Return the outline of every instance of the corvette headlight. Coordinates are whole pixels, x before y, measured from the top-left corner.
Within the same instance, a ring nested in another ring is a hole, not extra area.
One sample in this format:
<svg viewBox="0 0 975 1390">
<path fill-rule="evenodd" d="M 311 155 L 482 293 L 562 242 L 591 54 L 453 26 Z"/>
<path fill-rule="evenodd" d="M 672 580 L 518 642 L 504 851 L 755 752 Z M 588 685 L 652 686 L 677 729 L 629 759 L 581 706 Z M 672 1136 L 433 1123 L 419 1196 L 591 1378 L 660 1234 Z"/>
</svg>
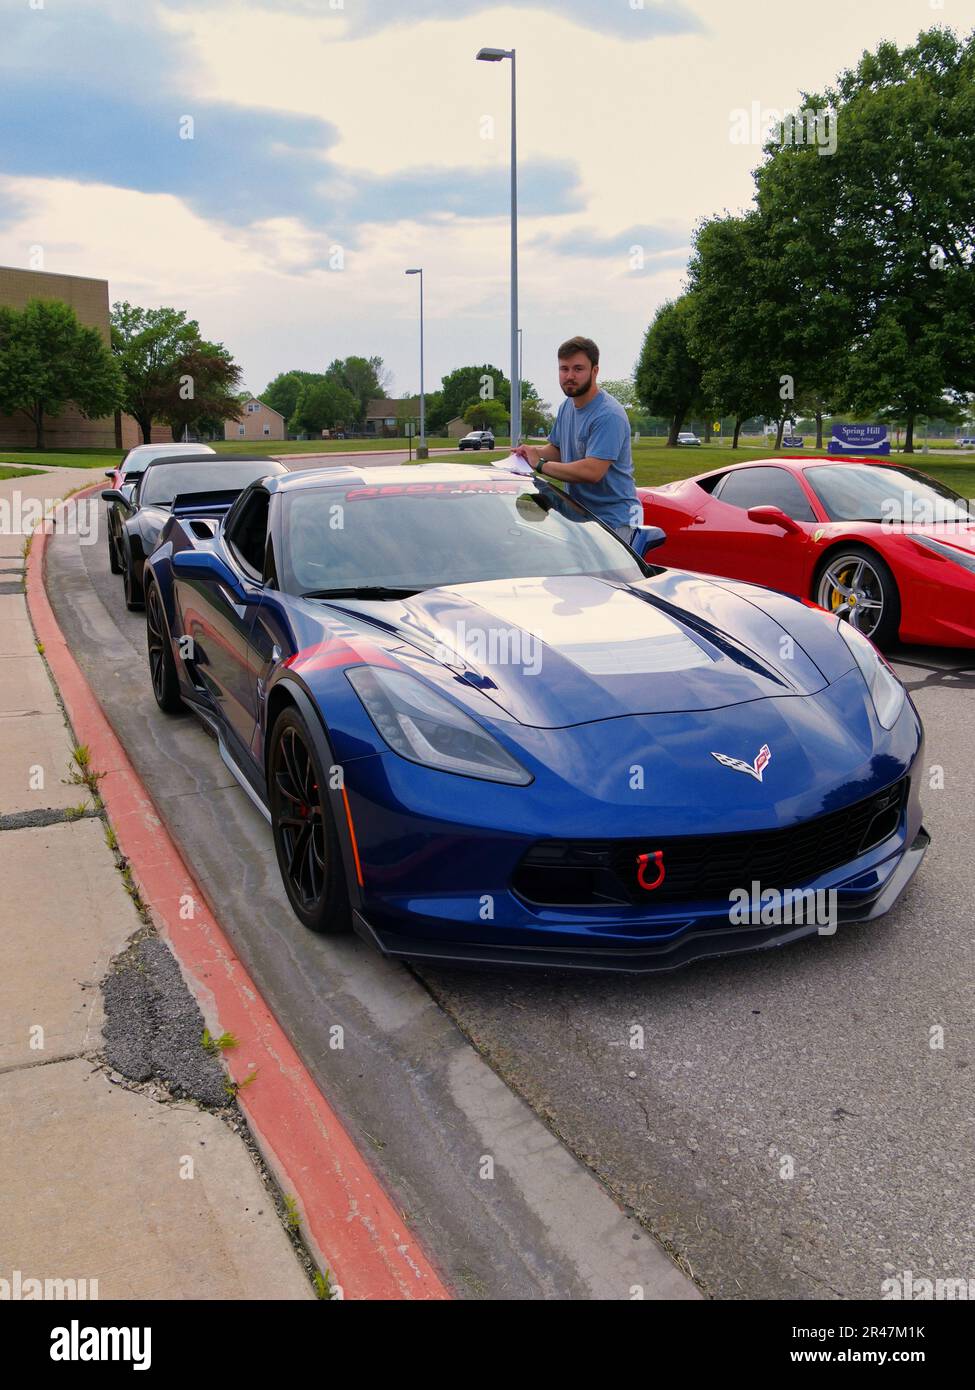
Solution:
<svg viewBox="0 0 975 1390">
<path fill-rule="evenodd" d="M 359 666 L 345 673 L 379 733 L 392 750 L 409 761 L 460 775 L 517 785 L 528 785 L 533 777 L 514 760 L 496 740 L 473 719 L 441 695 L 407 673 L 377 667 Z"/>
<path fill-rule="evenodd" d="M 838 626 L 839 632 L 848 645 L 868 687 L 879 722 L 886 729 L 892 728 L 900 713 L 906 698 L 906 690 L 870 640 L 848 622 L 840 620 Z"/>
</svg>

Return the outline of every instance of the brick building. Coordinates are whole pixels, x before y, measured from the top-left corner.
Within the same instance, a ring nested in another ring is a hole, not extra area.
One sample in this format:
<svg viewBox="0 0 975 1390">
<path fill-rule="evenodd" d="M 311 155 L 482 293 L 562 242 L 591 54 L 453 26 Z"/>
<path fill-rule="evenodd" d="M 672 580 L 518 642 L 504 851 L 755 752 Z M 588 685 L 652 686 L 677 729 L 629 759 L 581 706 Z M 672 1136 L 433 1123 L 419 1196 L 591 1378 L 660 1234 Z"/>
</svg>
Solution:
<svg viewBox="0 0 975 1390">
<path fill-rule="evenodd" d="M 110 343 L 109 289 L 107 280 L 4 267 L 0 267 L 0 305 L 21 311 L 33 298 L 62 300 L 73 308 L 81 324 L 98 330 L 106 345 Z M 45 416 L 45 446 L 50 449 L 61 447 L 131 447 L 141 442 L 141 433 L 134 419 L 127 415 L 89 421 L 69 402 L 60 416 Z M 18 412 L 12 416 L 0 415 L 0 448 L 32 447 L 36 440 L 32 422 Z M 153 426 L 152 442 L 171 442 L 173 433 L 168 426 Z"/>
</svg>

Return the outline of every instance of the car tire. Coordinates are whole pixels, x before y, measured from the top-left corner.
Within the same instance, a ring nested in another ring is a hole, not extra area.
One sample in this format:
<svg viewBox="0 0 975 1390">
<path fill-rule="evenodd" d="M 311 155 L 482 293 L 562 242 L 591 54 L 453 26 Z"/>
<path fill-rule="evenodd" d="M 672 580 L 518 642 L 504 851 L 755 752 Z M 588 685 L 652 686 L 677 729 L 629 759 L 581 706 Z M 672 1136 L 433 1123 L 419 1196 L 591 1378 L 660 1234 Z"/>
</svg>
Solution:
<svg viewBox="0 0 975 1390">
<path fill-rule="evenodd" d="M 482 442 L 478 441 L 474 443 L 473 447 L 475 451 L 480 451 L 481 447 L 481 443 Z"/>
<path fill-rule="evenodd" d="M 180 684 L 161 596 L 157 584 L 151 581 L 145 592 L 147 643 L 151 682 L 156 703 L 162 711 L 168 714 L 181 714 L 186 710 L 180 695 Z"/>
<path fill-rule="evenodd" d="M 896 641 L 900 624 L 901 610 L 899 591 L 891 569 L 879 554 L 869 546 L 854 543 L 838 547 L 826 556 L 817 568 L 810 597 L 823 608 L 847 620 L 842 593 L 838 592 L 838 584 L 843 582 L 844 573 L 849 571 L 851 578 L 856 575 L 857 567 L 862 567 L 858 583 L 870 597 L 870 602 L 880 601 L 882 606 L 875 626 L 865 626 L 858 620 L 853 624 L 883 650 Z M 859 613 L 872 611 L 865 606 L 860 606 Z"/>
<path fill-rule="evenodd" d="M 109 527 L 108 534 L 108 549 L 110 573 L 117 575 L 122 574 L 122 566 L 119 561 L 116 547 L 113 535 Z"/>
<path fill-rule="evenodd" d="M 321 765 L 310 730 L 297 710 L 290 706 L 281 712 L 270 734 L 268 761 L 268 798 L 275 850 L 284 887 L 295 915 L 308 930 L 322 935 L 341 935 L 351 930 L 351 912 L 341 848 L 328 794 L 326 771 Z"/>
<path fill-rule="evenodd" d="M 141 586 L 136 583 L 131 571 L 131 555 L 127 548 L 123 555 L 122 568 L 123 590 L 126 607 L 130 611 L 140 611 L 144 605 L 143 596 Z"/>
</svg>

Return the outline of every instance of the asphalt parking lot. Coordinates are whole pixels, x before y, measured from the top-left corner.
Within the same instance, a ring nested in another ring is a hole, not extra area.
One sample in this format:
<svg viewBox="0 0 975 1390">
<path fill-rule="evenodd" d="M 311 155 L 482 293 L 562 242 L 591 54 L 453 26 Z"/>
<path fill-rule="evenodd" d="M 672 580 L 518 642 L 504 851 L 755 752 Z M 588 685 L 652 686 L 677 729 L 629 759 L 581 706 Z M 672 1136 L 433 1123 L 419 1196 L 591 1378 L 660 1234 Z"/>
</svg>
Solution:
<svg viewBox="0 0 975 1390">
<path fill-rule="evenodd" d="M 77 659 L 186 856 L 221 912 L 222 921 L 296 1046 L 428 1245 L 467 1297 L 565 1297 L 581 1292 L 533 1208 L 532 1185 L 556 1180 L 563 1149 L 531 1154 L 505 1124 L 507 1097 L 512 1090 L 631 1213 L 629 1240 L 658 1236 L 712 1298 L 879 1298 L 882 1280 L 893 1272 L 968 1277 L 975 1273 L 975 1173 L 972 1166 L 975 896 L 969 857 L 975 825 L 975 770 L 968 750 L 975 675 L 975 654 L 905 648 L 895 660 L 926 722 L 925 823 L 934 840 L 919 874 L 886 919 L 772 952 L 693 966 L 668 977 L 616 977 L 409 969 L 380 960 L 356 940 L 333 942 L 305 934 L 286 907 L 268 829 L 222 763 L 213 742 L 192 719 L 170 720 L 156 710 L 147 676 L 144 617 L 126 611 L 104 548 L 61 535 L 49 545 L 47 579 L 52 605 Z M 479 1053 L 509 1088 L 473 1098 L 471 1065 Z M 495 1186 L 477 1181 L 478 1156 L 503 1150 L 510 1143 Z M 330 1046 L 330 1027 L 343 1023 L 350 1041 L 340 1053 Z M 635 1278 L 622 1265 L 618 1297 L 627 1297 Z"/>
</svg>

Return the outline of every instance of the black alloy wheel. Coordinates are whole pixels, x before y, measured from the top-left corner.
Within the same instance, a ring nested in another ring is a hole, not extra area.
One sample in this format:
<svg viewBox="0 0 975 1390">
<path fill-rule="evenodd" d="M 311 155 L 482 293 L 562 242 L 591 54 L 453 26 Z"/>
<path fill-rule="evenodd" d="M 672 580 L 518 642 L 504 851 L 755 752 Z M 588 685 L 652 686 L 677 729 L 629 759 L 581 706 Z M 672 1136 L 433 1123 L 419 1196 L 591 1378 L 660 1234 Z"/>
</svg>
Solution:
<svg viewBox="0 0 975 1390">
<path fill-rule="evenodd" d="M 151 582 L 146 592 L 146 615 L 148 655 L 153 692 L 159 708 L 169 714 L 182 713 L 184 708 L 180 693 L 179 681 L 160 593 L 156 583 Z"/>
<path fill-rule="evenodd" d="M 285 889 L 295 914 L 307 929 L 320 934 L 341 934 L 351 929 L 350 906 L 339 841 L 331 810 L 325 776 L 305 722 L 294 708 L 283 709 L 272 730 L 268 763 L 268 791 L 275 849 Z"/>
</svg>

